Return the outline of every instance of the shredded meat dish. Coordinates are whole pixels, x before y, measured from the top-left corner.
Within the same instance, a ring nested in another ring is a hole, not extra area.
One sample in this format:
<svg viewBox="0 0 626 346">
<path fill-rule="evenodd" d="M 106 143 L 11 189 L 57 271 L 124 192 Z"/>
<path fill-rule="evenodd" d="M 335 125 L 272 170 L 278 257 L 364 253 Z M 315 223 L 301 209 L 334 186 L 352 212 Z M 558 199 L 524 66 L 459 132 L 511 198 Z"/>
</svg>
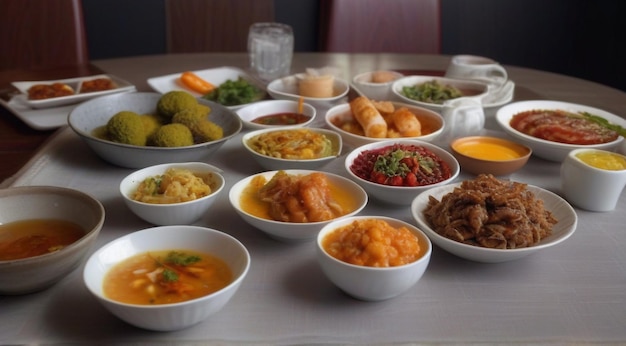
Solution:
<svg viewBox="0 0 626 346">
<path fill-rule="evenodd" d="M 544 206 L 543 201 L 535 197 L 534 193 L 527 189 L 527 184 L 516 182 L 498 180 L 494 176 L 482 174 L 473 180 L 465 181 L 451 192 L 443 196 L 440 201 L 431 195 L 424 214 L 427 220 L 438 234 L 453 240 L 467 244 L 489 248 L 506 249 L 522 248 L 532 246 L 551 234 L 552 228 L 558 221 Z"/>
</svg>

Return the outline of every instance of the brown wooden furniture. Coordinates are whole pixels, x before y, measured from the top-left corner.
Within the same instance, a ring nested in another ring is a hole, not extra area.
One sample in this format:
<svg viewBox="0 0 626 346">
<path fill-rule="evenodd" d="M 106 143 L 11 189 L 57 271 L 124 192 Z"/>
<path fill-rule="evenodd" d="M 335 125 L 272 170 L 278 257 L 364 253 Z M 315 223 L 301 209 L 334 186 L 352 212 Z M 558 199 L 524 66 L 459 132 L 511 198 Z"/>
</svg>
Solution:
<svg viewBox="0 0 626 346">
<path fill-rule="evenodd" d="M 441 45 L 440 0 L 320 0 L 320 50 L 328 52 L 377 53 L 405 53 L 440 54 Z"/>
<path fill-rule="evenodd" d="M 165 6 L 166 10 L 166 41 L 168 53 L 215 52 L 243 52 L 247 50 L 247 39 L 249 26 L 255 22 L 270 22 L 274 20 L 274 0 L 269 0 L 166 0 Z"/>
<path fill-rule="evenodd" d="M 0 0 L 0 40 L 3 44 L 2 54 L 0 54 L 0 70 L 5 70 L 23 68 L 34 69 L 87 64 L 89 60 L 85 32 L 81 0 Z"/>
</svg>

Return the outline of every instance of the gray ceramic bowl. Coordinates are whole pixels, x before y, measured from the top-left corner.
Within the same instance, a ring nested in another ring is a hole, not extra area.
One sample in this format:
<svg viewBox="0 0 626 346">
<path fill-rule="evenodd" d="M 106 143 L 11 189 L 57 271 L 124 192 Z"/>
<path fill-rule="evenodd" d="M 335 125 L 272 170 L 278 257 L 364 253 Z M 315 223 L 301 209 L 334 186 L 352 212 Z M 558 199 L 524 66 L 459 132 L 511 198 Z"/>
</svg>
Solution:
<svg viewBox="0 0 626 346">
<path fill-rule="evenodd" d="M 112 116 L 118 112 L 126 110 L 136 112 L 140 114 L 147 114 L 156 112 L 156 106 L 159 99 L 162 95 L 158 93 L 143 93 L 128 93 L 105 96 L 90 100 L 78 106 L 71 111 L 68 117 L 69 126 L 84 140 L 95 153 L 105 160 L 116 165 L 129 168 L 141 168 L 164 163 L 202 161 L 219 149 L 226 141 L 240 132 L 242 128 L 242 122 L 237 114 L 225 107 L 216 103 L 198 98 L 198 102 L 207 105 L 211 108 L 210 120 L 221 126 L 224 130 L 224 137 L 219 140 L 181 147 L 169 147 L 139 146 L 117 143 L 97 138 L 92 133 L 95 128 L 105 125 Z"/>
<path fill-rule="evenodd" d="M 75 242 L 58 251 L 37 256 L 20 259 L 0 261 L 0 294 L 24 294 L 39 291 L 51 286 L 64 278 L 86 260 L 87 254 L 92 247 L 103 225 L 105 217 L 105 210 L 101 203 L 92 197 L 82 192 L 67 188 L 48 186 L 26 186 L 0 189 L 0 225 L 23 220 L 38 219 L 55 219 L 69 221 L 78 225 L 85 231 L 85 235 Z"/>
</svg>

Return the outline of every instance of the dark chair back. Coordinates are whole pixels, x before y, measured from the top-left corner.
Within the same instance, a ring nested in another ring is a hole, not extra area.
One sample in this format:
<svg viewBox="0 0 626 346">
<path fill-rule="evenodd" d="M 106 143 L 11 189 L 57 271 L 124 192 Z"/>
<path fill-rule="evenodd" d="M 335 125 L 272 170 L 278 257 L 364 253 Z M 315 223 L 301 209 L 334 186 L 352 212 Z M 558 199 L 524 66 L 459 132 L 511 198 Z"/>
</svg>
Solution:
<svg viewBox="0 0 626 346">
<path fill-rule="evenodd" d="M 168 53 L 211 52 L 245 52 L 247 48 L 247 39 L 249 26 L 255 22 L 270 22 L 274 20 L 274 0 L 166 0 L 166 43 Z"/>
<path fill-rule="evenodd" d="M 373 53 L 407 53 L 440 54 L 441 45 L 440 0 L 320 0 L 320 50 L 328 52 Z"/>
<path fill-rule="evenodd" d="M 0 41 L 3 47 L 0 57 L 0 70 L 49 68 L 66 66 L 83 65 L 87 64 L 89 60 L 81 0 L 0 0 Z"/>
</svg>

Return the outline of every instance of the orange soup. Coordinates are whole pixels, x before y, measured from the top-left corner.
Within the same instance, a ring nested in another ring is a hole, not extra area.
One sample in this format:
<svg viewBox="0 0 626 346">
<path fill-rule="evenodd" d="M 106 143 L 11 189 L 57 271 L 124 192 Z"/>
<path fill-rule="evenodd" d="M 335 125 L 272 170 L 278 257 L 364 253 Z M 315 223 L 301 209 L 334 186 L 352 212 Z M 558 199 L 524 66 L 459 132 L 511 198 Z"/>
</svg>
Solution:
<svg viewBox="0 0 626 346">
<path fill-rule="evenodd" d="M 186 250 L 165 250 L 148 252 L 131 257 L 114 266 L 105 276 L 103 286 L 104 295 L 110 299 L 129 304 L 150 305 L 177 303 L 201 297 L 215 292 L 225 287 L 232 282 L 233 278 L 231 270 L 223 260 L 209 254 Z"/>
<path fill-rule="evenodd" d="M 12 222 L 6 224 L 0 225 L 0 260 L 13 260 L 37 256 L 53 252 L 58 251 L 78 240 L 86 234 L 85 230 L 77 224 L 68 221 L 56 219 L 31 219 Z"/>
</svg>

